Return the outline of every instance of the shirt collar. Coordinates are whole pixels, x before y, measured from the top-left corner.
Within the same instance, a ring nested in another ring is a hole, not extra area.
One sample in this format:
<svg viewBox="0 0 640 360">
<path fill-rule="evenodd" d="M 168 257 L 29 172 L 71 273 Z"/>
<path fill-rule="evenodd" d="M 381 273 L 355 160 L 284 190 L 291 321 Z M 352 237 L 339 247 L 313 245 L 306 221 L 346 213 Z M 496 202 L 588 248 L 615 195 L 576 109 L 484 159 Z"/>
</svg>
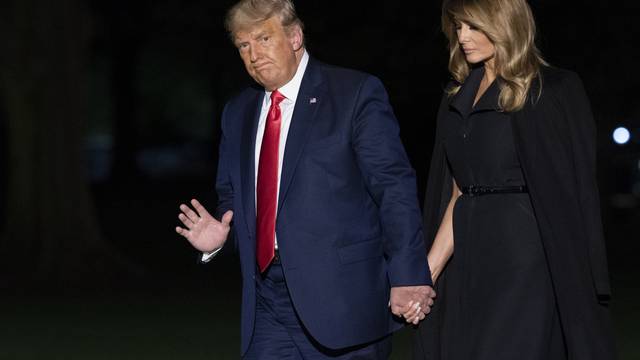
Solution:
<svg viewBox="0 0 640 360">
<path fill-rule="evenodd" d="M 290 101 L 295 104 L 300 88 L 303 77 L 309 60 L 309 56 L 306 50 L 304 50 L 303 56 L 293 77 L 290 81 L 278 89 L 277 89 L 280 93 L 286 97 L 286 101 Z M 265 105 L 270 98 L 272 91 L 265 91 Z"/>
</svg>

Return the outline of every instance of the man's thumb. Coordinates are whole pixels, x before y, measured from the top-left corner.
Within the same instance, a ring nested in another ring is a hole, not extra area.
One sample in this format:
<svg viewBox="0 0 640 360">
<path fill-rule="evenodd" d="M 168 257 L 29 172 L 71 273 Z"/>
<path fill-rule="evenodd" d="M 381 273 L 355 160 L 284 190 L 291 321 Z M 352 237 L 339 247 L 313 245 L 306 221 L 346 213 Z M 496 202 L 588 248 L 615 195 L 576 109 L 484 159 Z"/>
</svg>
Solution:
<svg viewBox="0 0 640 360">
<path fill-rule="evenodd" d="M 229 210 L 223 215 L 222 219 L 222 223 L 226 225 L 229 225 L 233 217 L 233 211 Z"/>
</svg>

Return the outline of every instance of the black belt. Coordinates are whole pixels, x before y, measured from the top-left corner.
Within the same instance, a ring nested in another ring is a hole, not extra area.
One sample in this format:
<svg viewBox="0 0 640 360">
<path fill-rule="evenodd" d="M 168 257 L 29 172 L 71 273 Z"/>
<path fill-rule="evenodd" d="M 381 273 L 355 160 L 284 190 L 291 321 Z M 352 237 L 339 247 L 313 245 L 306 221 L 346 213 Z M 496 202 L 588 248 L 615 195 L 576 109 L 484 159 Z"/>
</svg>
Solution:
<svg viewBox="0 0 640 360">
<path fill-rule="evenodd" d="M 460 188 L 462 194 L 470 196 L 479 196 L 491 194 L 496 194 L 519 193 L 528 193 L 528 189 L 526 185 L 518 186 L 484 186 L 473 185 Z"/>
</svg>

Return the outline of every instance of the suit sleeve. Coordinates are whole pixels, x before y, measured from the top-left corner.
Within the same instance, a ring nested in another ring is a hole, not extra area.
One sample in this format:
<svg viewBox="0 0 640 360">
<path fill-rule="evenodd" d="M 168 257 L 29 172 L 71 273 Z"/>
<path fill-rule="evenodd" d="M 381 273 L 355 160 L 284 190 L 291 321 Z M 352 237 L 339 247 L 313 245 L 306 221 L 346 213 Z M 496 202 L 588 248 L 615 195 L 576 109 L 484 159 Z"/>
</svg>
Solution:
<svg viewBox="0 0 640 360">
<path fill-rule="evenodd" d="M 230 164 L 230 153 L 229 130 L 227 124 L 228 120 L 228 103 L 223 110 L 221 122 L 221 132 L 218 159 L 218 165 L 216 177 L 217 206 L 214 216 L 220 220 L 225 212 L 233 209 L 234 190 L 230 172 L 231 171 Z M 225 247 L 229 247 L 228 244 L 232 240 L 234 250 L 237 249 L 235 242 L 233 227 L 230 232 Z"/>
<path fill-rule="evenodd" d="M 391 286 L 431 285 L 431 278 L 428 268 L 422 230 L 420 210 L 418 204 L 415 173 L 409 162 L 399 136 L 399 128 L 382 83 L 374 77 L 368 77 L 363 82 L 358 93 L 353 117 L 352 134 L 352 144 L 365 183 L 379 210 L 384 240 L 384 247 L 388 265 L 388 274 Z"/>
<path fill-rule="evenodd" d="M 606 301 L 610 296 L 610 290 L 607 266 L 606 252 L 601 219 L 599 195 L 597 184 L 596 161 L 596 128 L 588 99 L 581 80 L 575 73 L 571 73 L 564 83 L 564 94 L 560 97 L 565 99 L 564 104 L 565 115 L 568 122 L 572 149 L 577 192 L 579 197 L 586 246 L 588 247 L 591 269 L 595 288 L 600 299 Z"/>
</svg>

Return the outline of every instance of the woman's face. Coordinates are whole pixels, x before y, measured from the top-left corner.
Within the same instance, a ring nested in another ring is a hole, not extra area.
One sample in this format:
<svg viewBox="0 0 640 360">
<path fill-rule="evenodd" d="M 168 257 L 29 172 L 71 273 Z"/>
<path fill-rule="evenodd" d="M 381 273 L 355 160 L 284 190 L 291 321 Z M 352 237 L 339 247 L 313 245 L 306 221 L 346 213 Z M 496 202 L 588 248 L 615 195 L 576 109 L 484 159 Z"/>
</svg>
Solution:
<svg viewBox="0 0 640 360">
<path fill-rule="evenodd" d="M 465 55 L 467 61 L 471 64 L 485 63 L 485 65 L 493 66 L 493 61 L 495 54 L 495 46 L 487 36 L 481 31 L 474 26 L 462 21 L 456 22 L 456 29 L 458 41 L 462 51 Z"/>
</svg>

